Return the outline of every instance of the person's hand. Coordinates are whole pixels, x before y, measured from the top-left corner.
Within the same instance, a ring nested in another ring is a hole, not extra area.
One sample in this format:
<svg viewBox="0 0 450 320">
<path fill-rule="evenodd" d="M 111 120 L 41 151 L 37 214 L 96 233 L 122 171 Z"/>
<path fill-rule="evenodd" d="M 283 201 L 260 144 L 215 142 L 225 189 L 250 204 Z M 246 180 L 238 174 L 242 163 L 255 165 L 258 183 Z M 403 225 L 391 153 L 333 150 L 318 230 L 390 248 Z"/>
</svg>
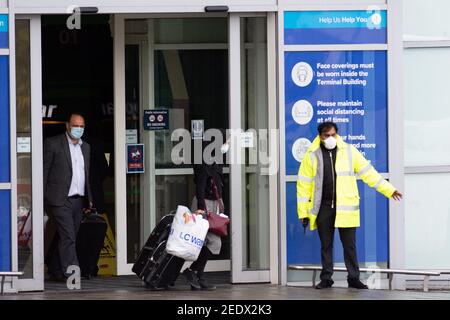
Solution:
<svg viewBox="0 0 450 320">
<path fill-rule="evenodd" d="M 304 218 L 303 217 L 302 222 L 303 227 L 307 228 L 305 227 L 307 226 L 309 222 L 309 218 Z"/>
<path fill-rule="evenodd" d="M 392 195 L 392 198 L 395 200 L 399 201 L 401 200 L 403 196 L 402 193 L 401 193 L 398 191 L 396 189 Z"/>
</svg>

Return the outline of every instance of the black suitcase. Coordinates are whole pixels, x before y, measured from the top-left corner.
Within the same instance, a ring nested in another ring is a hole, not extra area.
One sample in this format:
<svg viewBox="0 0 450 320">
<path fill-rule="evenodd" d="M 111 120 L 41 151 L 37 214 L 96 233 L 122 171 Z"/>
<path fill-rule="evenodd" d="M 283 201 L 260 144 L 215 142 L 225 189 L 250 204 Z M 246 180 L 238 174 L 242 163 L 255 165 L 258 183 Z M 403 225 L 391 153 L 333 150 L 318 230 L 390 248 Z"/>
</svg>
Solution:
<svg viewBox="0 0 450 320">
<path fill-rule="evenodd" d="M 139 253 L 137 258 L 132 268 L 132 270 L 141 280 L 143 276 L 143 272 L 147 267 L 154 252 L 156 248 L 163 240 L 167 240 L 174 217 L 173 211 L 167 215 L 163 217 L 151 233 L 144 246 Z"/>
<path fill-rule="evenodd" d="M 158 224 L 153 230 L 139 254 L 131 270 L 141 279 L 145 282 L 147 288 L 152 289 L 163 288 L 173 284 L 178 276 L 185 260 L 168 254 L 165 250 L 166 244 L 174 217 L 174 210 L 171 213 L 163 217 Z"/>
<path fill-rule="evenodd" d="M 81 271 L 81 276 L 88 279 L 92 276 L 96 276 L 98 271 L 97 265 L 101 251 L 104 245 L 104 241 L 107 230 L 107 224 L 103 217 L 95 212 L 88 215 L 84 215 L 78 232 L 76 244 L 77 254 Z"/>
<path fill-rule="evenodd" d="M 153 290 L 158 289 L 164 289 L 169 286 L 173 286 L 180 273 L 182 267 L 184 263 L 184 259 L 171 255 L 166 252 L 166 245 L 167 241 L 163 240 L 155 250 L 146 269 L 144 269 L 142 277 L 144 282 L 145 282 L 146 288 Z"/>
</svg>

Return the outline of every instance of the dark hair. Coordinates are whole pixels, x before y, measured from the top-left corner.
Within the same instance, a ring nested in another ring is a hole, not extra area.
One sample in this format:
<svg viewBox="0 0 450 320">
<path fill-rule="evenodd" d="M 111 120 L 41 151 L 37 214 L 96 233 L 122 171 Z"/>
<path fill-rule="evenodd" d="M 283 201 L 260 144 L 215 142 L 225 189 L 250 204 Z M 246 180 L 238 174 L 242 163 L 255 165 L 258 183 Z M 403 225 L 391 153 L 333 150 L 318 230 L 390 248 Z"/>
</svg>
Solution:
<svg viewBox="0 0 450 320">
<path fill-rule="evenodd" d="M 84 119 L 85 119 L 84 115 L 80 112 L 70 112 L 67 118 L 67 123 L 70 123 L 70 121 L 73 115 L 74 116 L 79 116 L 83 118 Z"/>
<path fill-rule="evenodd" d="M 338 130 L 337 125 L 333 122 L 323 122 L 325 123 L 321 123 L 318 127 L 318 131 L 319 135 L 331 129 L 332 128 L 334 128 L 337 134 Z"/>
</svg>

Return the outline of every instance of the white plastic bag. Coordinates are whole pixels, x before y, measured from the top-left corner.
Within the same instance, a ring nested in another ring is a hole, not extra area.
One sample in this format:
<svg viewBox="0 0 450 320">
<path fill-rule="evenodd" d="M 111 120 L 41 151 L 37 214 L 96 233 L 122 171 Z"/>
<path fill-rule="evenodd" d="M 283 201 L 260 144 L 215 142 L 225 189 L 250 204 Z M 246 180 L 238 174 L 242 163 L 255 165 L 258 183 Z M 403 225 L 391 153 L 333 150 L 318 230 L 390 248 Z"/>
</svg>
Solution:
<svg viewBox="0 0 450 320">
<path fill-rule="evenodd" d="M 166 251 L 170 254 L 184 259 L 188 261 L 196 261 L 203 246 L 209 227 L 209 222 L 200 215 L 194 215 L 186 206 L 178 206 L 177 211 L 172 224 L 171 230 L 166 247 Z"/>
</svg>

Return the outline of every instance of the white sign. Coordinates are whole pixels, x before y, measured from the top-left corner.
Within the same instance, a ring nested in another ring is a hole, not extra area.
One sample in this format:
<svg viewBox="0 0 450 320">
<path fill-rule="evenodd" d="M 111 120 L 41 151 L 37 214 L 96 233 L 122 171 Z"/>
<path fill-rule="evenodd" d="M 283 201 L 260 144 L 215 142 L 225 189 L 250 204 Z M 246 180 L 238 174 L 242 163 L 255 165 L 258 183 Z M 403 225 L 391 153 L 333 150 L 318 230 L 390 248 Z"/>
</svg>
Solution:
<svg viewBox="0 0 450 320">
<path fill-rule="evenodd" d="M 302 161 L 304 156 L 308 149 L 311 145 L 311 141 L 305 138 L 298 138 L 294 143 L 292 147 L 292 152 L 293 156 L 298 162 Z"/>
<path fill-rule="evenodd" d="M 203 119 L 201 120 L 191 120 L 191 131 L 192 139 L 203 139 L 204 127 L 204 121 Z"/>
<path fill-rule="evenodd" d="M 245 132 L 241 133 L 241 147 L 246 148 L 253 148 L 254 146 L 254 136 L 253 132 Z"/>
<path fill-rule="evenodd" d="M 30 153 L 31 151 L 31 138 L 29 137 L 18 137 L 17 140 L 17 153 Z"/>
<path fill-rule="evenodd" d="M 301 87 L 305 87 L 309 85 L 313 79 L 313 75 L 314 76 L 312 67 L 307 63 L 305 62 L 298 62 L 293 68 L 291 72 L 291 76 L 293 81 L 296 85 Z"/>
<path fill-rule="evenodd" d="M 313 108 L 311 104 L 306 100 L 298 100 L 294 105 L 292 109 L 292 116 L 296 123 L 300 124 L 301 125 L 305 125 L 309 123 L 312 120 L 313 116 Z"/>
<path fill-rule="evenodd" d="M 127 129 L 126 132 L 126 144 L 137 144 L 138 142 L 138 138 L 137 129 Z"/>
</svg>

